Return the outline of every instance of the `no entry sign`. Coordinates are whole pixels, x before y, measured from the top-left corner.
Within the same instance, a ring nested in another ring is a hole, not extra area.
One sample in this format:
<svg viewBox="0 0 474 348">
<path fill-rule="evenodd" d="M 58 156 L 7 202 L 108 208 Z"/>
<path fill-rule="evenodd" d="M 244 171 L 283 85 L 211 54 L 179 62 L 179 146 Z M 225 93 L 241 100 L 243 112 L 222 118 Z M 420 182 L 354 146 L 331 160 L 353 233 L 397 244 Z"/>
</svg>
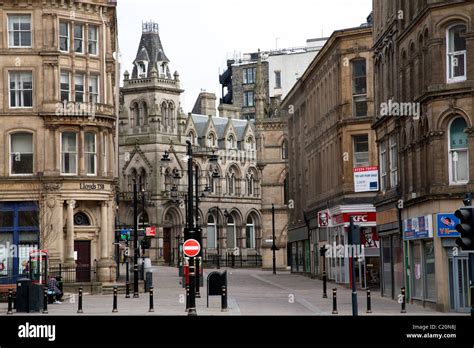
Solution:
<svg viewBox="0 0 474 348">
<path fill-rule="evenodd" d="M 188 239 L 190 240 L 186 240 L 183 245 L 183 250 L 184 254 L 188 257 L 194 257 L 198 255 L 200 251 L 201 248 L 199 243 L 197 240 L 193 239 Z"/>
</svg>

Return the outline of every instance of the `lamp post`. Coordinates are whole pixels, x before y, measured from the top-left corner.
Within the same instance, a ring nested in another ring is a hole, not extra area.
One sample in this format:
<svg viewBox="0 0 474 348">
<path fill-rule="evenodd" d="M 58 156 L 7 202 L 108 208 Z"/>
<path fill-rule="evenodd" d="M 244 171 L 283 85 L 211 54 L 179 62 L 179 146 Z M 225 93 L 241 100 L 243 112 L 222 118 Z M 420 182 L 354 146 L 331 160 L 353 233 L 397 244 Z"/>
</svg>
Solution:
<svg viewBox="0 0 474 348">
<path fill-rule="evenodd" d="M 276 251 L 277 249 L 275 241 L 275 208 L 273 202 L 272 204 L 272 250 L 273 270 L 273 274 L 276 274 Z"/>
<path fill-rule="evenodd" d="M 137 184 L 136 180 L 133 180 L 133 200 L 134 222 L 134 239 L 133 243 L 134 251 L 134 291 L 133 298 L 139 298 L 138 289 L 138 209 Z"/>
</svg>

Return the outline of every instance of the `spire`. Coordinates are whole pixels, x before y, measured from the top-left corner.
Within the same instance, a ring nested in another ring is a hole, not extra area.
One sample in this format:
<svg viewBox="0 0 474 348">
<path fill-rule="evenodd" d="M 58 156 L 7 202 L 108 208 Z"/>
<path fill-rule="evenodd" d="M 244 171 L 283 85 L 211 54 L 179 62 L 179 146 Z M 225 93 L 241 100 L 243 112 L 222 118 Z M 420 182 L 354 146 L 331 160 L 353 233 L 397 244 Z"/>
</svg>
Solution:
<svg viewBox="0 0 474 348">
<path fill-rule="evenodd" d="M 132 78 L 137 78 L 141 75 L 150 78 L 154 67 L 159 74 L 171 75 L 167 73 L 168 63 L 170 62 L 164 52 L 159 33 L 159 27 L 157 23 L 151 21 L 142 23 L 142 34 L 134 63 L 133 61 L 134 67 L 132 73 Z"/>
<path fill-rule="evenodd" d="M 263 73 L 262 68 L 262 63 L 260 49 L 258 51 L 258 55 L 256 71 L 255 95 L 255 115 L 256 119 L 261 119 L 265 118 L 265 85 Z"/>
</svg>

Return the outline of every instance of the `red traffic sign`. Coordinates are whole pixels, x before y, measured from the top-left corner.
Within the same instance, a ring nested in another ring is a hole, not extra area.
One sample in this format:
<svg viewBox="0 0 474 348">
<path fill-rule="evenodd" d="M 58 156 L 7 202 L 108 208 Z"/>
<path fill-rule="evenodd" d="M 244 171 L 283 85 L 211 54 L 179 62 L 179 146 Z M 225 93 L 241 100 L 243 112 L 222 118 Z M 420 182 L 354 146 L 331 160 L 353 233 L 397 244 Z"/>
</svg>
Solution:
<svg viewBox="0 0 474 348">
<path fill-rule="evenodd" d="M 146 236 L 149 237 L 156 237 L 156 227 L 147 227 L 146 230 Z"/>
<path fill-rule="evenodd" d="M 194 239 L 189 239 L 185 241 L 183 245 L 183 250 L 184 254 L 188 257 L 194 257 L 198 255 L 201 249 L 201 247 L 198 241 Z"/>
</svg>

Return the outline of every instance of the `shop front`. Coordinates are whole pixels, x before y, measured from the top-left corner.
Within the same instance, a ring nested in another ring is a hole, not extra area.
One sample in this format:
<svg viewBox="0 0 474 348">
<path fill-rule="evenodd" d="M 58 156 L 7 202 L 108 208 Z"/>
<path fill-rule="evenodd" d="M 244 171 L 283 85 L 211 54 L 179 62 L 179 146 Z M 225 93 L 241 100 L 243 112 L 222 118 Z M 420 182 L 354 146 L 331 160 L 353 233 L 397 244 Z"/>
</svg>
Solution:
<svg viewBox="0 0 474 348">
<path fill-rule="evenodd" d="M 380 243 L 376 227 L 376 216 L 375 209 L 372 205 L 356 206 L 338 206 L 328 210 L 318 213 L 319 216 L 327 215 L 327 219 L 320 219 L 319 232 L 319 238 L 327 238 L 326 251 L 326 263 L 328 278 L 338 283 L 350 284 L 350 265 L 352 252 L 356 253 L 355 261 L 356 275 L 356 281 L 361 288 L 378 288 L 380 284 Z M 361 227 L 361 245 L 348 245 L 348 238 L 350 217 L 353 217 L 354 223 Z"/>
<path fill-rule="evenodd" d="M 410 286 L 408 297 L 415 301 L 422 303 L 429 302 L 436 303 L 437 299 L 437 292 L 435 266 L 435 244 L 433 236 L 433 215 L 427 215 L 406 219 L 403 223 L 404 239 L 407 243 L 408 254 L 406 255 L 407 263 L 407 269 L 408 283 Z"/>
<path fill-rule="evenodd" d="M 290 259 L 291 263 L 291 273 L 305 273 L 309 274 L 311 270 L 310 239 L 309 240 L 308 229 L 306 226 L 301 226 L 301 227 L 288 231 L 288 246 L 291 251 Z"/>
</svg>

